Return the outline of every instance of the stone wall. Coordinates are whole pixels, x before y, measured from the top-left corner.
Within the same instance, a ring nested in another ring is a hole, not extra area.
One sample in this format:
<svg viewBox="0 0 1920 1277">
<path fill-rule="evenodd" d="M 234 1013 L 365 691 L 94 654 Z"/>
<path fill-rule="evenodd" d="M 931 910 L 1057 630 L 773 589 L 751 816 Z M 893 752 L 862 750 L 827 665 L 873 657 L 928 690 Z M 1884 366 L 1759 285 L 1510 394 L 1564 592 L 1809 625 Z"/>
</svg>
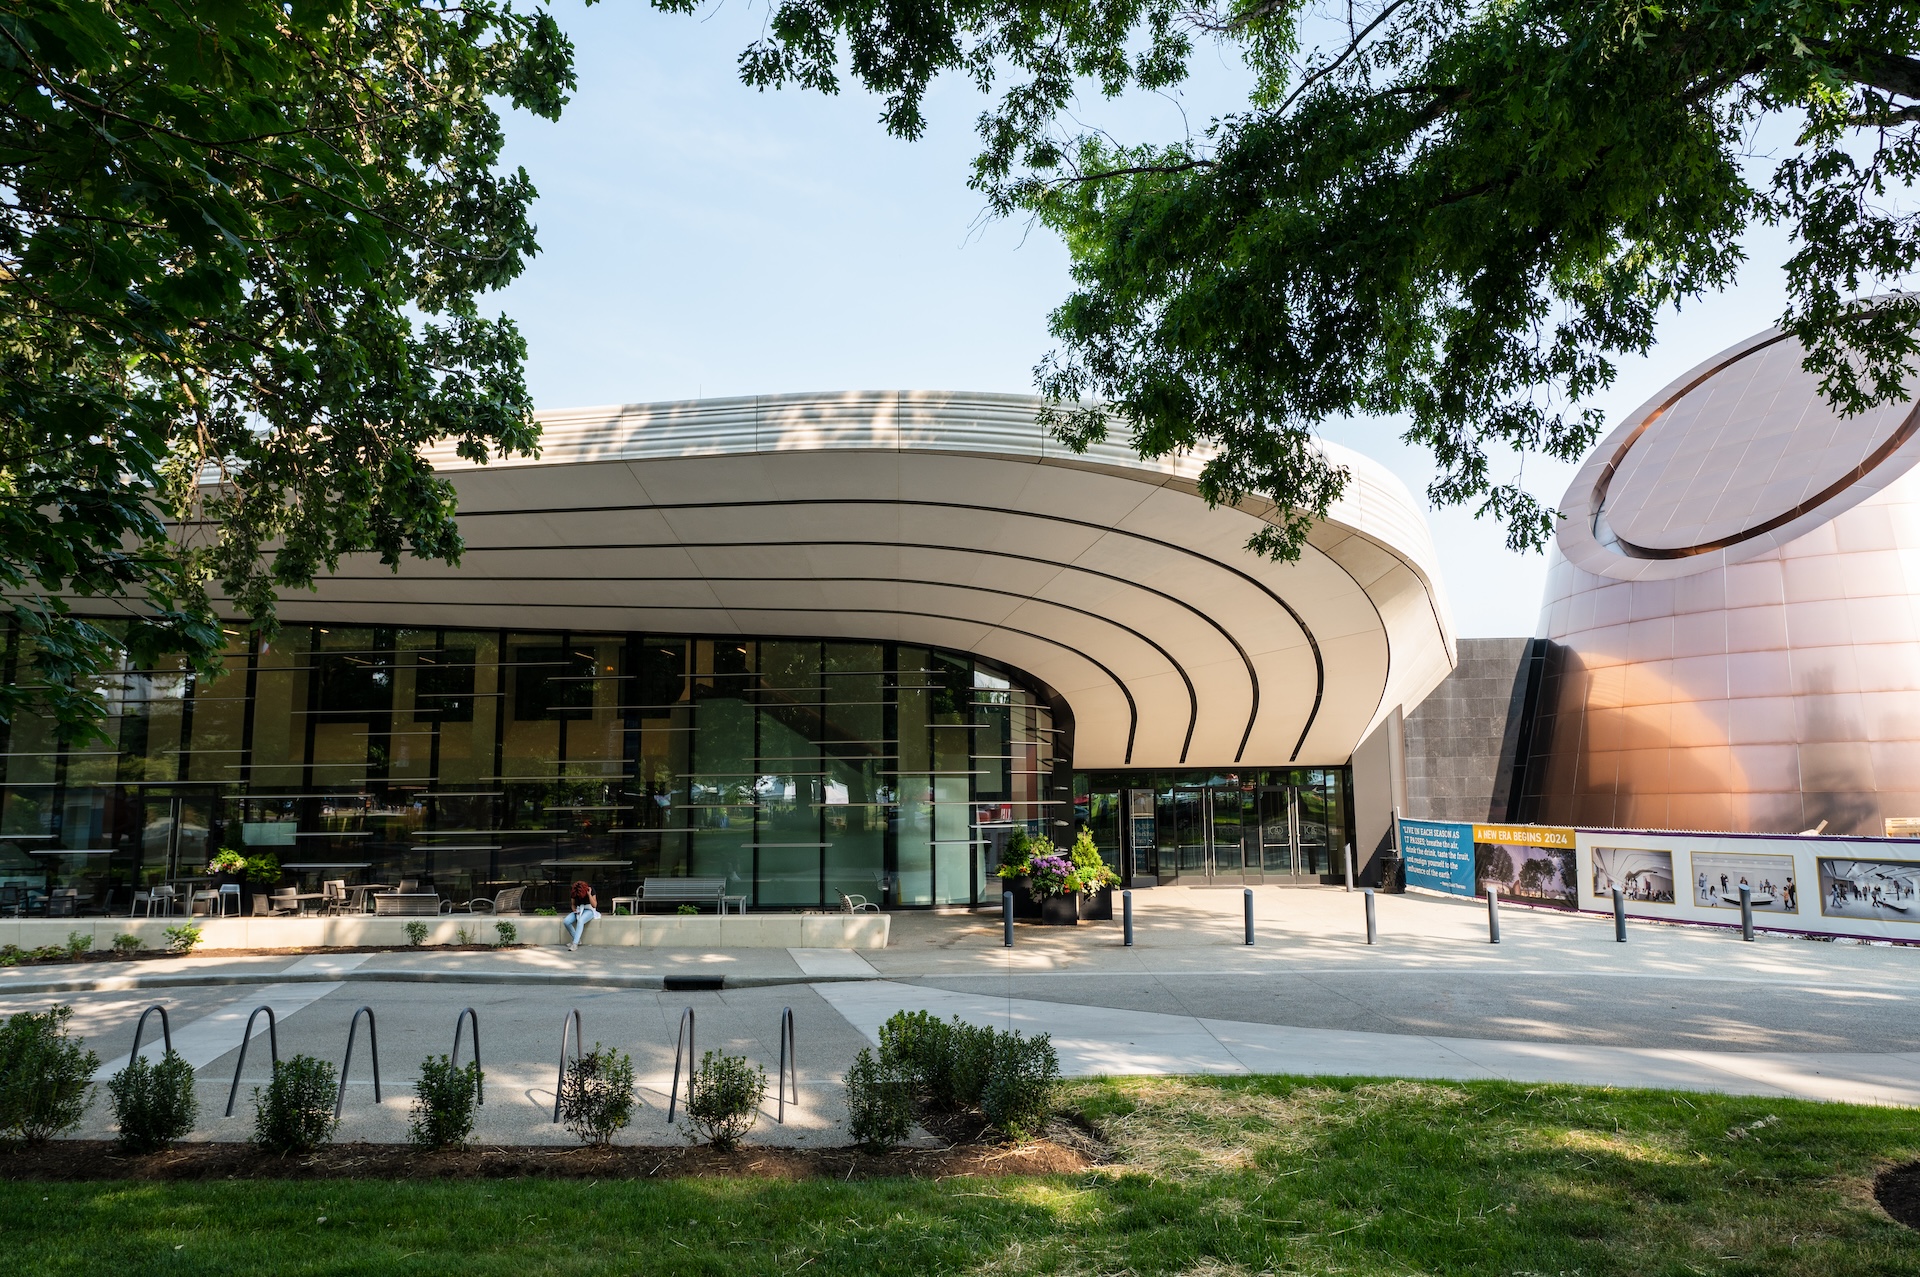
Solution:
<svg viewBox="0 0 1920 1277">
<path fill-rule="evenodd" d="M 1406 817 L 1479 822 L 1512 820 L 1511 797 L 1515 757 L 1524 755 L 1530 674 L 1536 688 L 1541 641 L 1527 638 L 1458 639 L 1458 663 L 1452 674 L 1405 718 Z"/>
</svg>

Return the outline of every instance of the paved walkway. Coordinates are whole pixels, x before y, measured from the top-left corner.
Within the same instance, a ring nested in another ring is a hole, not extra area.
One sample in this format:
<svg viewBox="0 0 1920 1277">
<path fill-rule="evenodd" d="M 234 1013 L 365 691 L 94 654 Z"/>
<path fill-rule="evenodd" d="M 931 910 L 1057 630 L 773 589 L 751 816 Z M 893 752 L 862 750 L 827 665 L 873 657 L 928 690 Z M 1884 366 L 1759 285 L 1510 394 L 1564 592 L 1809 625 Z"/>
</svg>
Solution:
<svg viewBox="0 0 1920 1277">
<path fill-rule="evenodd" d="M 1159 889 L 1136 895 L 1138 946 L 1123 948 L 1118 923 L 1055 929 L 1020 926 L 1015 949 L 1003 949 L 995 916 L 898 914 L 887 950 L 679 950 L 526 948 L 502 952 L 199 956 L 150 962 L 0 970 L 0 1011 L 68 1002 L 110 1068 L 124 1058 L 139 1009 L 159 999 L 172 1009 L 177 1045 L 200 1067 L 208 1115 L 223 1109 L 246 1013 L 264 1001 L 282 1014 L 282 1049 L 337 1058 L 354 1007 L 372 1004 L 381 1018 L 386 1103 L 348 1106 L 347 1138 L 398 1138 L 420 1056 L 446 1050 L 461 1007 L 481 1010 L 486 1067 L 504 1099 L 488 1103 L 488 1139 L 566 1139 L 549 1121 L 561 1010 L 581 1006 L 589 1036 L 633 1052 L 654 1104 L 664 1104 L 679 1010 L 696 1005 L 704 1046 L 727 1045 L 775 1069 L 774 1028 L 782 1005 L 799 1018 L 804 1116 L 760 1134 L 782 1140 L 833 1139 L 842 1070 L 887 1014 L 910 1007 L 1053 1034 L 1068 1072 L 1302 1072 L 1659 1086 L 1920 1105 L 1920 948 L 1821 942 L 1765 934 L 1749 945 L 1731 931 L 1634 923 L 1627 945 L 1615 944 L 1609 920 L 1508 907 L 1501 946 L 1488 945 L 1482 905 L 1420 896 L 1379 897 L 1380 944 L 1364 944 L 1361 897 L 1338 891 L 1256 889 L 1257 944 L 1241 943 L 1239 891 Z M 725 978 L 724 992 L 663 992 L 662 984 L 690 976 Z M 642 1138 L 669 1138 L 661 1113 L 649 1109 Z M 243 1137 L 240 1118 L 215 1125 L 214 1138 Z M 371 1085 L 356 1060 L 354 1088 Z"/>
</svg>

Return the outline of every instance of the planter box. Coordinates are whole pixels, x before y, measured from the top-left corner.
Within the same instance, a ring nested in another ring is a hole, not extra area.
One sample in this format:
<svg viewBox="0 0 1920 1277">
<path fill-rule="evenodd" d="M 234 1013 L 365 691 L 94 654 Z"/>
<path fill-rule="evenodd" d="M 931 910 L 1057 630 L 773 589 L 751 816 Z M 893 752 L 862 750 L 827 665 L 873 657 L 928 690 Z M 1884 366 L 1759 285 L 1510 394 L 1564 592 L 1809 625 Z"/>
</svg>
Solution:
<svg viewBox="0 0 1920 1277">
<path fill-rule="evenodd" d="M 1112 888 L 1101 888 L 1091 892 L 1081 893 L 1079 897 L 1078 917 L 1083 920 L 1098 921 L 1112 921 L 1114 916 Z"/>
<path fill-rule="evenodd" d="M 1014 915 L 1015 919 L 1040 920 L 1042 916 L 1042 905 L 1031 896 L 1029 878 L 1022 876 L 1017 878 L 997 880 L 1002 884 L 991 903 L 998 907 L 1000 893 L 1011 891 L 1014 898 Z"/>
<path fill-rule="evenodd" d="M 1040 903 L 1041 921 L 1044 925 L 1057 926 L 1076 926 L 1079 919 L 1080 896 L 1077 894 L 1048 897 Z"/>
</svg>

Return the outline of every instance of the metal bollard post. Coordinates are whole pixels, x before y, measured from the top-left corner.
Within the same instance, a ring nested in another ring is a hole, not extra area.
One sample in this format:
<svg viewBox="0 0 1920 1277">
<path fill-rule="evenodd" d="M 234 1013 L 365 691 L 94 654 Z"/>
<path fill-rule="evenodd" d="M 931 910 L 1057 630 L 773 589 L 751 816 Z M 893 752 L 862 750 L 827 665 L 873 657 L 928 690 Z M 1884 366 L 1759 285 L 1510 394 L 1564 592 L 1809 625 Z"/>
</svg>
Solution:
<svg viewBox="0 0 1920 1277">
<path fill-rule="evenodd" d="M 1366 925 L 1366 943 L 1371 946 L 1375 944 L 1377 939 L 1377 931 L 1375 897 L 1373 888 L 1364 888 Z"/>
<path fill-rule="evenodd" d="M 1004 891 L 1002 897 L 1003 929 L 1003 947 L 1008 948 L 1014 947 L 1014 899 L 1012 891 Z"/>
<path fill-rule="evenodd" d="M 1490 883 L 1485 890 L 1487 908 L 1489 939 L 1490 944 L 1497 945 L 1501 943 L 1501 936 L 1498 897 L 1498 886 Z"/>
<path fill-rule="evenodd" d="M 1752 901 L 1752 890 L 1750 885 L 1742 883 L 1739 888 L 1741 916 L 1742 940 L 1750 942 L 1754 940 Z"/>
<path fill-rule="evenodd" d="M 1133 894 L 1130 888 L 1122 891 L 1124 947 L 1134 947 L 1134 935 Z"/>
<path fill-rule="evenodd" d="M 1354 860 L 1352 844 L 1345 844 L 1344 854 L 1345 874 L 1345 883 L 1344 890 L 1350 893 L 1353 889 L 1354 881 Z"/>
<path fill-rule="evenodd" d="M 1626 918 L 1623 893 L 1621 887 L 1615 886 L 1611 891 L 1614 917 L 1615 938 L 1617 942 L 1625 943 L 1627 939 Z"/>
<path fill-rule="evenodd" d="M 1255 945 L 1254 920 L 1254 894 L 1251 888 L 1244 888 L 1243 893 L 1244 933 L 1244 942 L 1247 947 Z"/>
</svg>

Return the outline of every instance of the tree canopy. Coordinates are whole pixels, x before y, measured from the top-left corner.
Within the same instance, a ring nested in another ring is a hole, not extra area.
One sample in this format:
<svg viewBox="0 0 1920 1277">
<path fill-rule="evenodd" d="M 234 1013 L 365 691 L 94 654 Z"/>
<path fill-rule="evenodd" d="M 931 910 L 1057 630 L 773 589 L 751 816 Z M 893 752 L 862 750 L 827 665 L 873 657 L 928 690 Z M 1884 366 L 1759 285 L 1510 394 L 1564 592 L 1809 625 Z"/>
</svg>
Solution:
<svg viewBox="0 0 1920 1277">
<path fill-rule="evenodd" d="M 1800 339 L 1830 401 L 1847 413 L 1906 395 L 1919 350 L 1920 294 L 1866 299 L 1910 277 L 1920 256 L 1920 222 L 1909 189 L 1920 170 L 1920 4 L 1893 0 L 1506 0 L 1386 0 L 1326 7 L 1276 0 L 776 0 L 766 31 L 739 59 L 747 84 L 836 90 L 843 72 L 884 97 L 884 127 L 908 139 L 924 131 L 923 100 L 934 77 L 950 70 L 999 95 L 978 120 L 982 145 L 970 179 L 996 213 L 1029 213 L 1065 237 L 1076 287 L 1050 319 L 1059 346 L 1035 371 L 1057 434 L 1083 447 L 1120 422 L 1145 456 L 1212 444 L 1202 486 L 1210 501 L 1270 500 L 1278 508 L 1253 548 L 1290 559 L 1347 480 L 1309 432 L 1349 416 L 1397 417 L 1438 462 L 1429 498 L 1500 518 L 1514 549 L 1543 547 L 1557 516 L 1494 463 L 1508 449 L 1572 460 L 1586 453 L 1603 424 L 1593 399 L 1613 381 L 1618 358 L 1647 351 L 1664 311 L 1732 283 L 1743 261 L 1739 238 L 1754 223 L 1783 224 L 1793 236 L 1782 325 Z M 1174 87 L 1206 43 L 1243 57 L 1253 84 L 1244 107 L 1176 140 L 1120 139 L 1074 123 L 1077 97 Z M 1754 131 L 1777 118 L 1793 142 L 1774 156 L 1751 154 Z M 695 0 L 654 0 L 681 11 Z"/>
<path fill-rule="evenodd" d="M 423 446 L 450 438 L 473 461 L 538 446 L 522 372 L 524 344 L 510 320 L 482 316 L 476 297 L 513 279 L 535 247 L 527 174 L 501 171 L 498 101 L 555 119 L 573 82 L 571 46 L 546 11 L 518 12 L 505 0 L 0 0 L 0 586 L 32 652 L 14 685 L 0 688 L 0 718 L 32 699 L 80 730 L 101 712 L 92 674 L 174 653 L 216 670 L 223 610 L 271 630 L 278 591 L 307 587 L 345 553 L 372 552 L 392 566 L 406 554 L 453 560 L 460 551 L 453 492 L 421 457 Z M 110 627 L 77 613 L 105 607 L 128 614 Z"/>
</svg>

